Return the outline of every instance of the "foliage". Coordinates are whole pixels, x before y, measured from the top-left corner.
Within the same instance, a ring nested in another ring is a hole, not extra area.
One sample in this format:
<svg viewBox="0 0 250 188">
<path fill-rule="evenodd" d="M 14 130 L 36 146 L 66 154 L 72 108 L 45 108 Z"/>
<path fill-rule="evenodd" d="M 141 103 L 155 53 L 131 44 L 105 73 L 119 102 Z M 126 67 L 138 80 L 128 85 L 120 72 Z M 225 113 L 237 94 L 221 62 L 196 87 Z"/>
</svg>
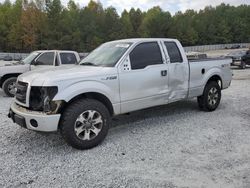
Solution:
<svg viewBox="0 0 250 188">
<path fill-rule="evenodd" d="M 90 0 L 89 4 L 85 7 L 81 7 L 72 0 L 69 1 L 66 7 L 62 5 L 60 0 L 16 0 L 13 4 L 9 0 L 5 0 L 5 2 L 0 4 L 0 51 L 30 51 L 38 49 L 68 49 L 82 51 L 90 51 L 99 45 L 104 42 L 123 38 L 146 37 L 157 37 L 176 38 L 180 40 L 183 45 L 195 45 L 225 43 L 244 42 L 250 42 L 250 6 L 246 5 L 242 5 L 237 7 L 224 4 L 214 7 L 209 6 L 204 9 L 199 11 L 189 10 L 183 13 L 179 12 L 172 16 L 168 11 L 164 11 L 159 7 L 154 7 L 143 13 L 140 9 L 131 8 L 129 11 L 124 10 L 120 17 L 114 7 L 103 8 L 99 1 Z"/>
</svg>

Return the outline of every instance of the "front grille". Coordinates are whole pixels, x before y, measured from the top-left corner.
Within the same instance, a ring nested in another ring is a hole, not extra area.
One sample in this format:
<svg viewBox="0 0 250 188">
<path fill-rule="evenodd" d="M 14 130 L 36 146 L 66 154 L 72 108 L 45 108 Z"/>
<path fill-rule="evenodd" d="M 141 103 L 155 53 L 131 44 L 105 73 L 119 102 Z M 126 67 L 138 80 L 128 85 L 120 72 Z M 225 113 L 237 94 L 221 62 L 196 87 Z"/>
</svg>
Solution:
<svg viewBox="0 0 250 188">
<path fill-rule="evenodd" d="M 28 85 L 29 84 L 24 82 L 18 81 L 16 85 L 16 98 L 19 102 L 24 103 L 26 103 L 26 96 Z"/>
</svg>

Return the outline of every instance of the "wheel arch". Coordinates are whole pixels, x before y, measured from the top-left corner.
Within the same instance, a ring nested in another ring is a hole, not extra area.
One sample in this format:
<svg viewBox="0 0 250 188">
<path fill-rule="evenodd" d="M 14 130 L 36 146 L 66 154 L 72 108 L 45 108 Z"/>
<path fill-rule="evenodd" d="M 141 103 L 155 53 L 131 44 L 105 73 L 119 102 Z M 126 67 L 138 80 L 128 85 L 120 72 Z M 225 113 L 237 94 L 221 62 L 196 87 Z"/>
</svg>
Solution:
<svg viewBox="0 0 250 188">
<path fill-rule="evenodd" d="M 67 102 L 66 101 L 61 110 L 62 111 L 68 106 L 79 99 L 83 98 L 90 99 L 94 99 L 100 102 L 105 105 L 109 112 L 111 116 L 114 114 L 114 109 L 112 104 L 109 98 L 103 94 L 98 92 L 85 92 L 87 93 L 83 93 L 75 96 Z"/>
<path fill-rule="evenodd" d="M 222 90 L 223 86 L 223 84 L 221 76 L 217 74 L 216 74 L 212 76 L 207 80 L 206 85 L 210 82 L 213 81 L 217 82 Z"/>
<path fill-rule="evenodd" d="M 4 81 L 8 79 L 9 78 L 14 77 L 18 77 L 18 76 L 22 74 L 20 73 L 12 73 L 10 74 L 6 74 L 0 78 L 0 87 L 2 88 Z"/>
</svg>

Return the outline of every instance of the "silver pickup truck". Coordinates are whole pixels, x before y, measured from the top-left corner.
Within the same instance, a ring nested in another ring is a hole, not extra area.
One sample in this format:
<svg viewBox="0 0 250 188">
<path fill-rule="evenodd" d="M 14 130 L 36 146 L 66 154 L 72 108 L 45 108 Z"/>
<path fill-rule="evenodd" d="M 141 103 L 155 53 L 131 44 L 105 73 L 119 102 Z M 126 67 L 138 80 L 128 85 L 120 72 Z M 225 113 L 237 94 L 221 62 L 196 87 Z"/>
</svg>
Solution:
<svg viewBox="0 0 250 188">
<path fill-rule="evenodd" d="M 52 66 L 57 66 L 69 64 L 76 64 L 80 59 L 80 58 L 77 52 L 73 51 L 68 51 L 62 50 L 64 51 L 54 50 L 41 50 L 39 51 L 35 51 L 28 55 L 27 57 L 20 61 L 16 62 L 9 62 L 2 65 L 0 65 L 0 88 L 2 88 L 6 95 L 10 97 L 13 97 L 15 93 L 15 85 L 17 77 L 23 73 L 29 71 L 44 68 L 48 68 Z"/>
<path fill-rule="evenodd" d="M 229 87 L 232 79 L 232 73 L 230 67 L 231 59 L 211 59 L 188 61 L 184 51 L 179 41 L 174 39 L 128 39 L 105 43 L 97 48 L 77 65 L 71 66 L 52 68 L 48 70 L 39 70 L 26 73 L 18 77 L 17 84 L 17 90 L 15 100 L 11 106 L 9 116 L 16 123 L 26 128 L 31 130 L 48 132 L 60 130 L 67 143 L 76 148 L 81 149 L 91 148 L 97 145 L 104 139 L 108 132 L 111 117 L 116 115 L 169 103 L 189 98 L 197 97 L 198 103 L 201 110 L 208 111 L 214 111 L 219 105 L 221 98 L 221 90 Z"/>
</svg>

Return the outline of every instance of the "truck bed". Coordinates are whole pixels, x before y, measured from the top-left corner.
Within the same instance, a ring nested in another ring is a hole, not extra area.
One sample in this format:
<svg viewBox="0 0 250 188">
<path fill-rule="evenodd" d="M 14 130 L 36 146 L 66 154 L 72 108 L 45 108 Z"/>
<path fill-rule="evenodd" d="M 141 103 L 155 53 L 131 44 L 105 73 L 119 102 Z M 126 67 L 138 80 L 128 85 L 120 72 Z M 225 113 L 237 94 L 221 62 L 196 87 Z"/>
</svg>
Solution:
<svg viewBox="0 0 250 188">
<path fill-rule="evenodd" d="M 189 62 L 190 73 L 189 90 L 189 97 L 192 97 L 202 95 L 204 87 L 209 78 L 207 76 L 212 74 L 207 74 L 213 72 L 213 75 L 218 76 L 220 77 L 223 82 L 222 89 L 223 89 L 227 88 L 230 84 L 232 75 L 231 71 L 230 66 L 232 59 L 228 58 L 222 58 L 218 57 L 220 58 L 207 58 L 203 59 L 191 60 Z"/>
</svg>

